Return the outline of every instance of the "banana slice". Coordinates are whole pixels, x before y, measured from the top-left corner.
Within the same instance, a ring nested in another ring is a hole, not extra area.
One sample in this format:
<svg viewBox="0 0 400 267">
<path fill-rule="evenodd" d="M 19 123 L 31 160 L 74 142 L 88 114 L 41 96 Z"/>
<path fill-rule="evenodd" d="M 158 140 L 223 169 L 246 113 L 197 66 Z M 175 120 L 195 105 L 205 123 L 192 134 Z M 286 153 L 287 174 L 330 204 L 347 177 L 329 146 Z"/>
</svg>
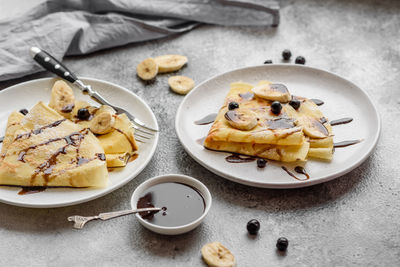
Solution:
<svg viewBox="0 0 400 267">
<path fill-rule="evenodd" d="M 252 90 L 254 94 L 261 98 L 272 101 L 278 101 L 283 103 L 288 102 L 291 100 L 291 96 L 286 86 L 282 84 L 263 83 L 265 84 L 256 85 Z"/>
<path fill-rule="evenodd" d="M 296 124 L 302 126 L 303 126 L 303 132 L 308 136 L 312 138 L 316 138 L 318 139 L 325 138 L 329 136 L 329 132 L 327 128 L 318 120 L 317 119 L 303 116 L 298 118 Z"/>
<path fill-rule="evenodd" d="M 250 130 L 254 128 L 257 124 L 257 117 L 256 113 L 252 111 L 247 109 L 238 108 L 236 109 L 227 111 L 225 114 L 225 117 L 229 124 L 233 127 L 240 130 Z"/>
<path fill-rule="evenodd" d="M 70 118 L 71 117 L 71 113 L 74 107 L 75 99 L 74 94 L 71 88 L 67 83 L 61 80 L 57 80 L 59 81 L 56 81 L 52 89 L 50 102 L 49 103 L 49 107 L 50 107 L 57 111 L 58 113 L 66 118 Z"/>
<path fill-rule="evenodd" d="M 155 61 L 158 65 L 159 69 L 159 73 L 164 73 L 176 71 L 180 69 L 186 64 L 188 60 L 186 56 L 176 55 L 162 55 L 164 56 L 159 56 L 154 59 Z"/>
<path fill-rule="evenodd" d="M 98 109 L 99 110 L 95 112 L 97 113 L 101 113 L 106 112 L 113 114 L 112 115 L 116 114 L 116 111 L 111 107 L 107 105 L 103 105 Z"/>
<path fill-rule="evenodd" d="M 168 83 L 171 89 L 175 92 L 179 94 L 185 95 L 186 94 L 192 89 L 194 88 L 195 83 L 191 78 L 184 76 L 173 76 L 168 79 Z"/>
<path fill-rule="evenodd" d="M 96 113 L 94 117 L 90 122 L 90 129 L 93 133 L 98 134 L 104 134 L 108 133 L 112 131 L 115 124 L 115 118 L 113 113 L 109 112 L 103 112 L 99 113 Z"/>
<path fill-rule="evenodd" d="M 212 242 L 214 243 L 209 243 L 203 246 L 201 250 L 202 256 L 207 265 L 211 267 L 231 267 L 235 266 L 236 262 L 236 261 L 233 254 L 219 242 Z"/>
<path fill-rule="evenodd" d="M 146 80 L 150 80 L 154 78 L 155 78 L 159 71 L 159 69 L 158 65 L 154 59 L 152 58 L 148 58 L 144 60 L 137 65 L 137 74 L 141 79 Z"/>
</svg>

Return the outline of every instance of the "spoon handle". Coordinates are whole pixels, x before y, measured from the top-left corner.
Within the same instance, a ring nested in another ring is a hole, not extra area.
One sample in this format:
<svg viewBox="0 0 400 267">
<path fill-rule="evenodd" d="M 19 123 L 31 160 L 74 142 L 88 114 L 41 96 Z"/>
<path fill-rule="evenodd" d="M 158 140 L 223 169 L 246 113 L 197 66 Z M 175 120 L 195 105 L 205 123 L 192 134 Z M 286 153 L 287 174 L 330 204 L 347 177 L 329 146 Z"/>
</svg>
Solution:
<svg viewBox="0 0 400 267">
<path fill-rule="evenodd" d="M 135 213 L 150 211 L 158 211 L 162 209 L 158 208 L 144 208 L 142 209 L 136 209 L 119 211 L 103 213 L 100 213 L 97 217 L 102 220 L 106 220 L 111 219 L 117 217 Z"/>
</svg>

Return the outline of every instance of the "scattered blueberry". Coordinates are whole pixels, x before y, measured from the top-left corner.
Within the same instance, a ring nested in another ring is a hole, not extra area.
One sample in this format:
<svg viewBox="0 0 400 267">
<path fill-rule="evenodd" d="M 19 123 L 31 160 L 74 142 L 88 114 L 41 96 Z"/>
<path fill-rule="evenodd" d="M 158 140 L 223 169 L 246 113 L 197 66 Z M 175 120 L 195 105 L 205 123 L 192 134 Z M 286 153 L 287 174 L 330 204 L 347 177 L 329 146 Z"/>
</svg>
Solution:
<svg viewBox="0 0 400 267">
<path fill-rule="evenodd" d="M 230 102 L 228 106 L 228 109 L 231 110 L 239 108 L 239 104 L 236 102 Z"/>
<path fill-rule="evenodd" d="M 20 113 L 24 115 L 27 115 L 29 111 L 26 109 L 22 109 L 18 111 L 20 112 Z"/>
<path fill-rule="evenodd" d="M 278 101 L 274 101 L 273 103 L 272 101 L 271 108 L 271 112 L 276 115 L 279 115 L 282 109 L 282 106 L 280 102 Z"/>
<path fill-rule="evenodd" d="M 297 58 L 296 56 L 295 63 L 298 64 L 303 64 L 303 66 L 306 62 L 305 58 L 302 56 L 298 56 Z"/>
<path fill-rule="evenodd" d="M 273 63 L 272 60 L 268 60 L 264 61 L 264 64 L 272 64 Z"/>
<path fill-rule="evenodd" d="M 260 224 L 258 220 L 254 219 L 250 220 L 247 224 L 247 229 L 249 233 L 249 234 L 254 235 L 256 235 L 258 232 L 260 228 Z"/>
<path fill-rule="evenodd" d="M 301 103 L 299 100 L 292 100 L 289 102 L 289 106 L 290 105 L 296 110 L 300 107 Z"/>
<path fill-rule="evenodd" d="M 287 248 L 289 243 L 288 239 L 284 237 L 279 237 L 281 238 L 278 238 L 276 245 L 277 249 L 281 251 L 286 251 Z"/>
<path fill-rule="evenodd" d="M 80 110 L 79 108 L 77 115 L 78 119 L 83 120 L 88 120 L 90 116 L 90 113 L 87 108 L 81 108 Z"/>
<path fill-rule="evenodd" d="M 260 168 L 264 168 L 266 165 L 266 160 L 264 159 L 257 159 L 257 166 Z"/>
<path fill-rule="evenodd" d="M 288 60 L 290 59 L 292 55 L 290 50 L 287 49 L 283 50 L 282 55 L 282 56 L 284 60 Z"/>
</svg>

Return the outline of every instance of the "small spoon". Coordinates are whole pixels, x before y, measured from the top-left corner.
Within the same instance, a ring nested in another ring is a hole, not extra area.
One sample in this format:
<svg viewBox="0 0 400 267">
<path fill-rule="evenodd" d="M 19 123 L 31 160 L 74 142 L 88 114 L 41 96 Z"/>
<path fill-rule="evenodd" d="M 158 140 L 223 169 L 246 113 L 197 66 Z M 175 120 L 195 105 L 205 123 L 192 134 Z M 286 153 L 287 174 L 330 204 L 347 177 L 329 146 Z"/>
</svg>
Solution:
<svg viewBox="0 0 400 267">
<path fill-rule="evenodd" d="M 74 223 L 73 227 L 76 229 L 82 229 L 86 223 L 92 220 L 100 219 L 104 221 L 110 219 L 126 215 L 142 212 L 146 212 L 150 211 L 156 213 L 162 209 L 163 208 L 143 208 L 141 209 L 136 209 L 119 211 L 104 213 L 100 213 L 99 215 L 95 216 L 87 216 L 87 217 L 76 215 L 68 217 L 68 221 L 73 221 Z"/>
</svg>

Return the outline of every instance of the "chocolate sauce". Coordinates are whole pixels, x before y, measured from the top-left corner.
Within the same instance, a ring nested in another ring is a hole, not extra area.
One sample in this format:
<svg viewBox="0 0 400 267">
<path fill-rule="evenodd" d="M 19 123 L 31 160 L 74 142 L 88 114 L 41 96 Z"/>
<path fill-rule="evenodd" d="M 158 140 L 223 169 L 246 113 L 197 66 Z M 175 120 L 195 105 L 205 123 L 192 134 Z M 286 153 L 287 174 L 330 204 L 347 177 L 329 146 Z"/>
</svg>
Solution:
<svg viewBox="0 0 400 267">
<path fill-rule="evenodd" d="M 250 157 L 244 157 L 237 154 L 233 154 L 231 155 L 226 157 L 225 159 L 227 162 L 234 163 L 242 163 L 255 161 L 257 159 Z"/>
<path fill-rule="evenodd" d="M 329 131 L 327 129 L 323 124 L 323 123 L 315 119 L 315 120 L 312 121 L 312 125 L 316 127 L 313 128 L 317 128 L 319 132 L 320 132 L 324 135 L 327 136 L 329 135 Z"/>
<path fill-rule="evenodd" d="M 363 140 L 346 140 L 348 141 L 343 141 L 335 143 L 334 143 L 333 147 L 336 148 L 346 147 L 352 145 L 356 144 L 361 142 Z"/>
<path fill-rule="evenodd" d="M 306 179 L 301 179 L 296 176 L 291 172 L 284 166 L 281 166 L 282 169 L 288 174 L 292 177 L 296 179 L 297 180 L 301 181 L 308 180 L 309 178 L 309 177 L 308 175 Z"/>
<path fill-rule="evenodd" d="M 72 112 L 72 109 L 73 111 L 75 105 L 74 104 L 71 104 L 64 106 L 61 111 L 63 113 L 68 113 Z"/>
<path fill-rule="evenodd" d="M 327 122 L 327 119 L 325 117 L 321 117 L 323 118 L 320 118 L 320 123 L 323 124 Z"/>
<path fill-rule="evenodd" d="M 297 173 L 304 174 L 308 180 L 310 177 L 308 173 L 307 173 L 305 169 L 301 166 L 296 166 L 294 169 Z"/>
<path fill-rule="evenodd" d="M 282 84 L 270 84 L 269 86 L 271 90 L 277 91 L 283 93 L 288 93 L 288 90 L 286 86 Z"/>
<path fill-rule="evenodd" d="M 277 118 L 279 119 L 267 120 L 266 123 L 268 125 L 268 129 L 273 129 L 271 130 L 278 129 L 286 129 L 295 127 L 294 121 L 293 119 L 283 118 Z"/>
<path fill-rule="evenodd" d="M 19 138 L 25 137 L 29 138 L 32 134 L 36 135 L 41 133 L 44 130 L 48 128 L 51 128 L 56 127 L 62 123 L 62 122 L 66 120 L 67 119 L 63 119 L 54 122 L 48 125 L 43 126 L 37 129 L 33 130 L 30 132 L 17 135 L 18 136 L 14 139 L 16 140 L 21 139 Z"/>
<path fill-rule="evenodd" d="M 324 102 L 322 100 L 318 99 L 309 99 L 312 101 L 317 105 L 320 106 L 324 104 Z"/>
<path fill-rule="evenodd" d="M 104 153 L 96 153 L 96 157 L 97 156 L 99 160 L 104 161 L 106 160 L 106 157 Z"/>
<path fill-rule="evenodd" d="M 90 160 L 86 158 L 78 157 L 77 158 L 77 166 L 80 166 L 89 162 Z"/>
<path fill-rule="evenodd" d="M 245 100 L 252 100 L 254 97 L 254 93 L 250 92 L 245 92 L 247 93 L 240 93 L 239 96 Z"/>
<path fill-rule="evenodd" d="M 165 183 L 157 184 L 151 187 L 144 192 L 142 197 L 137 201 L 137 208 L 163 207 L 162 212 L 163 213 L 147 212 L 140 213 L 143 219 L 147 219 L 150 223 L 162 226 L 172 227 L 184 225 L 192 222 L 201 217 L 205 210 L 205 204 L 203 196 L 198 191 L 192 187 L 184 184 L 172 182 L 167 182 Z"/>
<path fill-rule="evenodd" d="M 42 192 L 47 189 L 45 188 L 47 187 L 23 187 L 22 186 L 21 191 L 18 192 L 18 195 L 23 195 L 37 193 Z"/>
<path fill-rule="evenodd" d="M 198 120 L 194 122 L 194 124 L 199 125 L 206 125 L 211 123 L 214 122 L 218 114 L 217 113 L 214 113 L 210 114 L 201 119 Z"/>
<path fill-rule="evenodd" d="M 349 122 L 353 121 L 353 118 L 347 117 L 349 118 L 343 118 L 335 120 L 334 120 L 330 122 L 331 126 L 333 126 L 337 125 L 351 123 Z"/>
</svg>

